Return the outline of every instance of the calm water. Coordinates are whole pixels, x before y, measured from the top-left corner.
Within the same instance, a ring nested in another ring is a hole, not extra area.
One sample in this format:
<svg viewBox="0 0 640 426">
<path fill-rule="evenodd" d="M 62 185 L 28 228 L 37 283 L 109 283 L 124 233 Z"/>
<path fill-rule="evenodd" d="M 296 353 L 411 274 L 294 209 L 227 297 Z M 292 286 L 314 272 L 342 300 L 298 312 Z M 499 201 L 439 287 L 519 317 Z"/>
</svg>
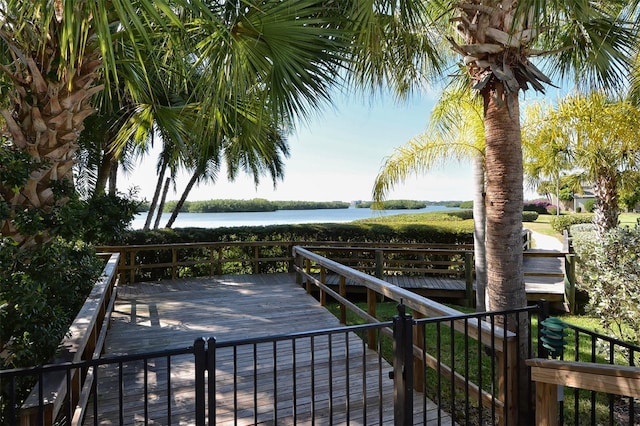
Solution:
<svg viewBox="0 0 640 426">
<path fill-rule="evenodd" d="M 208 228 L 242 226 L 256 226 L 280 224 L 325 223 L 342 223 L 360 219 L 364 219 L 391 215 L 421 213 L 436 211 L 444 211 L 453 209 L 442 206 L 429 206 L 423 209 L 376 211 L 363 208 L 305 210 L 280 210 L 273 212 L 208 213 L 180 213 L 172 228 L 189 227 L 199 227 Z M 146 218 L 146 212 L 137 215 L 132 223 L 132 229 L 142 229 Z M 160 227 L 164 227 L 170 217 L 170 213 L 163 213 L 160 222 Z"/>
</svg>

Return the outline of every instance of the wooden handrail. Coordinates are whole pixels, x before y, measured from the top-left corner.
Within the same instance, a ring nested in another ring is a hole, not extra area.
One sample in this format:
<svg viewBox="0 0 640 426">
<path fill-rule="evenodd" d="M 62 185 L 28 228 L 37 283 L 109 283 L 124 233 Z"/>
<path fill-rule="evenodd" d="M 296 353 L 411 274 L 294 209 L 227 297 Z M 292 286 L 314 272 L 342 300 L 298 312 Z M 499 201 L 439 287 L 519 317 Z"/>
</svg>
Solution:
<svg viewBox="0 0 640 426">
<path fill-rule="evenodd" d="M 62 350 L 51 363 L 55 364 L 69 362 L 76 362 L 92 359 L 96 354 L 101 352 L 108 325 L 108 316 L 113 307 L 117 290 L 117 268 L 119 261 L 119 254 L 110 254 L 101 276 L 95 283 L 93 288 L 69 329 L 69 333 L 62 341 Z M 70 378 L 70 386 L 67 385 L 67 375 L 62 371 L 45 374 L 41 384 L 36 384 L 30 394 L 21 407 L 20 414 L 21 425 L 28 425 L 37 424 L 52 425 L 66 400 L 73 407 L 81 400 L 86 400 L 80 396 L 80 385 L 85 382 L 86 371 L 72 370 Z M 39 401 L 40 386 L 42 386 L 44 401 Z M 39 421 L 41 406 L 43 418 L 41 424 Z M 67 389 L 71 389 L 71 395 L 67 394 Z"/>
<path fill-rule="evenodd" d="M 558 386 L 563 386 L 636 398 L 640 398 L 640 367 L 636 367 L 595 363 L 541 359 L 537 358 L 528 360 L 525 362 L 531 369 L 531 379 L 536 382 L 536 424 L 553 426 L 558 424 L 558 405 L 557 400 Z"/>
<path fill-rule="evenodd" d="M 378 295 L 402 303 L 413 310 L 420 317 L 455 317 L 463 314 L 459 311 L 388 283 L 378 278 L 353 269 L 300 246 L 293 246 L 293 253 L 296 258 L 295 265 L 299 284 L 306 280 L 308 292 L 312 283 L 320 289 L 322 301 L 325 292 L 333 297 L 342 305 L 352 310 L 361 317 L 370 322 L 375 320 L 371 314 L 361 310 L 331 289 L 320 279 L 309 273 L 312 262 L 323 271 L 329 271 L 340 276 L 341 282 L 348 279 L 367 288 L 368 302 L 372 299 L 368 294 Z M 509 410 L 509 418 L 515 418 L 515 406 L 517 402 L 515 395 L 517 345 L 516 335 L 511 332 L 477 319 L 453 320 L 453 328 L 493 349 L 498 363 L 502 366 L 496 368 L 501 377 L 498 381 L 498 398 L 493 397 L 457 374 L 455 381 L 457 385 L 470 385 L 470 394 L 488 406 L 495 402 L 497 406 Z M 414 347 L 414 357 L 431 368 L 440 368 L 440 372 L 447 372 L 449 368 L 428 354 L 426 359 L 422 359 L 423 351 L 418 347 Z M 418 379 L 422 375 L 418 373 Z"/>
<path fill-rule="evenodd" d="M 355 245 L 350 242 L 266 241 L 254 241 L 252 242 L 206 242 L 98 247 L 98 250 L 121 253 L 119 271 L 126 282 L 134 283 L 136 279 L 136 271 L 145 271 L 157 269 L 169 269 L 172 278 L 177 277 L 178 268 L 196 265 L 209 265 L 210 275 L 220 275 L 224 264 L 242 263 L 251 267 L 252 273 L 261 272 L 261 264 L 280 262 L 289 264 L 289 270 L 293 271 L 291 246 L 297 245 L 325 250 L 371 252 L 371 273 L 375 272 L 374 260 L 374 251 L 382 250 L 386 253 L 421 254 L 452 256 L 459 254 L 471 253 L 472 245 L 436 244 L 384 244 L 383 249 L 380 243 L 359 243 Z M 410 272 L 436 274 L 451 274 L 455 271 L 439 268 L 453 265 L 461 270 L 460 275 L 466 278 L 469 289 L 472 285 L 472 271 L 463 271 L 464 266 L 470 264 L 466 258 L 460 261 L 442 262 L 426 262 L 430 265 L 422 269 L 414 268 Z M 170 253 L 162 263 L 142 263 L 138 258 L 138 253 L 152 251 Z M 195 259 L 180 258 L 177 254 L 179 250 L 199 250 L 208 250 L 210 255 Z M 263 255 L 259 252 L 261 247 L 284 247 L 286 251 L 275 256 L 271 253 Z M 225 249 L 246 248 L 247 253 L 240 256 L 226 257 Z M 403 272 L 406 268 L 399 264 L 388 267 L 386 271 Z"/>
</svg>

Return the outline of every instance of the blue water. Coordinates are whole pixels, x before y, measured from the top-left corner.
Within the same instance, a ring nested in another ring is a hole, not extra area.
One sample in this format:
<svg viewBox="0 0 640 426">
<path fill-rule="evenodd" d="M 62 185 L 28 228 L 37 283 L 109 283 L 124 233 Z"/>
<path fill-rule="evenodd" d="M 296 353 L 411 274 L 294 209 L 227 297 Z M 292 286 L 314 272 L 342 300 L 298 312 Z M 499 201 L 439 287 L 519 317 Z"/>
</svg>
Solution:
<svg viewBox="0 0 640 426">
<path fill-rule="evenodd" d="M 342 223 L 360 219 L 364 219 L 391 215 L 421 213 L 436 211 L 452 210 L 443 206 L 429 206 L 423 209 L 394 210 L 380 211 L 363 208 L 333 209 L 298 210 L 280 210 L 272 212 L 207 213 L 180 213 L 172 228 L 193 227 L 211 228 L 220 227 L 249 226 L 258 226 L 280 224 L 323 223 Z M 142 229 L 146 218 L 146 212 L 137 215 L 132 223 L 132 229 Z M 170 217 L 170 213 L 162 213 L 159 227 L 164 227 Z"/>
</svg>

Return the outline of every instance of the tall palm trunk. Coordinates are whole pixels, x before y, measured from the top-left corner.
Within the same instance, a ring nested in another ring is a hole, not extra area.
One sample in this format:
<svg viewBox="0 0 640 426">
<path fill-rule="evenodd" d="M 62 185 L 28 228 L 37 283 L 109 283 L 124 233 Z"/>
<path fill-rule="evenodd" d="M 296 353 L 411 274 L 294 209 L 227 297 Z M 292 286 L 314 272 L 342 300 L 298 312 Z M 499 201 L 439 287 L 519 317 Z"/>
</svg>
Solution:
<svg viewBox="0 0 640 426">
<path fill-rule="evenodd" d="M 481 312 L 486 311 L 486 286 L 487 282 L 486 261 L 486 218 L 485 195 L 485 169 L 484 156 L 481 154 L 476 154 L 472 160 L 474 189 L 473 211 L 474 225 L 474 252 L 475 272 L 476 294 L 476 311 Z"/>
<path fill-rule="evenodd" d="M 521 141 L 518 100 L 517 93 L 512 95 L 513 109 L 509 114 L 505 106 L 497 103 L 495 94 L 487 93 L 485 107 L 486 162 L 487 172 L 487 230 L 486 245 L 489 309 L 494 310 L 508 309 L 526 306 L 526 298 L 522 265 L 522 235 L 523 182 Z M 496 91 L 500 91 L 499 83 Z"/>
<path fill-rule="evenodd" d="M 119 163 L 116 159 L 112 164 L 110 171 L 108 187 L 109 191 L 108 190 L 109 195 L 115 196 L 117 193 L 117 177 L 118 173 Z"/>
<path fill-rule="evenodd" d="M 84 128 L 83 121 L 95 111 L 90 104 L 91 97 L 103 89 L 102 85 L 95 85 L 101 60 L 90 60 L 97 56 L 86 52 L 85 61 L 77 66 L 75 75 L 58 76 L 55 70 L 60 59 L 59 50 L 55 44 L 55 38 L 51 38 L 48 47 L 36 53 L 35 59 L 30 56 L 33 52 L 23 52 L 13 44 L 13 53 L 16 59 L 12 65 L 15 90 L 11 94 L 13 108 L 0 111 L 5 120 L 7 129 L 15 146 L 28 154 L 37 162 L 41 163 L 41 169 L 32 172 L 25 186 L 17 194 L 12 188 L 0 187 L 0 193 L 6 202 L 17 211 L 35 208 L 47 213 L 64 200 L 54 196 L 53 181 L 73 181 L 73 169 L 78 136 Z M 23 247 L 49 239 L 47 234 L 30 237 L 22 234 L 16 227 L 13 214 L 0 224 L 0 230 L 4 236 L 12 237 Z"/>
<path fill-rule="evenodd" d="M 619 211 L 618 206 L 618 181 L 616 176 L 616 172 L 611 173 L 607 170 L 601 170 L 598 174 L 594 186 L 594 194 L 596 198 L 596 205 L 594 219 L 596 230 L 599 236 L 603 236 L 608 230 L 616 228 L 618 224 Z"/>
<path fill-rule="evenodd" d="M 154 229 L 158 229 L 161 218 L 166 200 L 167 195 L 171 180 L 170 178 L 166 178 L 163 189 L 161 198 L 157 209 L 156 218 L 154 224 Z"/>
<path fill-rule="evenodd" d="M 180 199 L 174 208 L 174 209 L 170 218 L 165 226 L 167 228 L 171 228 L 184 204 L 190 192 L 195 184 L 198 180 L 201 175 L 200 170 L 196 169 L 193 174 L 183 192 Z"/>
<path fill-rule="evenodd" d="M 523 193 L 523 161 L 519 115 L 518 92 L 504 95 L 501 83 L 496 83 L 494 90 L 488 90 L 483 93 L 485 101 L 485 122 L 487 183 L 486 202 L 487 223 L 486 234 L 487 288 L 488 311 L 503 310 L 527 306 L 523 269 L 522 227 Z M 529 393 L 527 368 L 523 360 L 528 359 L 529 337 L 526 315 L 509 315 L 496 321 L 498 325 L 518 333 L 519 383 L 517 396 L 512 395 L 518 402 L 519 419 L 510 419 L 517 424 L 526 424 L 532 406 Z M 511 103 L 511 108 L 507 108 L 503 101 Z"/>
<path fill-rule="evenodd" d="M 153 198 L 150 204 L 149 209 L 143 230 L 147 230 L 150 228 L 157 206 L 161 191 L 164 178 L 168 165 L 164 158 L 161 159 L 162 162 L 158 176 Z"/>
<path fill-rule="evenodd" d="M 93 193 L 97 195 L 98 194 L 104 194 L 106 191 L 107 183 L 109 180 L 111 175 L 111 171 L 117 161 L 113 152 L 107 149 L 105 149 L 101 159 L 100 164 L 98 168 L 98 173 L 95 186 Z"/>
</svg>

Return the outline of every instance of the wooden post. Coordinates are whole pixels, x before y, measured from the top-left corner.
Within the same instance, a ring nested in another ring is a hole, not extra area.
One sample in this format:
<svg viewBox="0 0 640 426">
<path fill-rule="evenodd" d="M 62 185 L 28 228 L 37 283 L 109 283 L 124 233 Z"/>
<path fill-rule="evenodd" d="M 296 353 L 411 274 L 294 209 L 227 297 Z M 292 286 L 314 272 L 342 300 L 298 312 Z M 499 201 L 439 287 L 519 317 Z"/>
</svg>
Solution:
<svg viewBox="0 0 640 426">
<path fill-rule="evenodd" d="M 256 245 L 254 249 L 254 259 L 252 263 L 253 263 L 253 274 L 258 274 L 260 273 L 260 269 L 259 256 L 260 258 L 259 250 L 259 246 Z"/>
<path fill-rule="evenodd" d="M 309 274 L 311 273 L 311 260 L 309 259 L 305 259 L 305 265 L 306 273 Z M 310 294 L 312 289 L 310 280 L 306 280 L 306 290 L 308 294 Z"/>
<path fill-rule="evenodd" d="M 302 256 L 295 252 L 294 257 L 294 261 L 295 265 L 299 268 L 296 268 L 296 284 L 300 286 L 302 286 L 303 282 L 302 278 L 302 274 L 300 270 L 303 267 Z"/>
<path fill-rule="evenodd" d="M 321 287 L 320 289 L 320 303 L 322 307 L 326 306 L 326 293 Z M 320 281 L 324 284 L 326 284 L 326 268 L 322 265 L 320 272 Z"/>
<path fill-rule="evenodd" d="M 224 247 L 219 247 L 218 252 L 217 274 L 218 275 L 222 275 L 222 271 L 223 257 Z"/>
<path fill-rule="evenodd" d="M 541 382 L 536 382 L 536 426 L 558 426 L 558 403 L 557 398 L 558 390 L 558 386 L 559 385 Z"/>
<path fill-rule="evenodd" d="M 464 254 L 465 281 L 466 286 L 465 291 L 465 305 L 468 307 L 473 307 L 475 304 L 475 299 L 473 285 L 474 280 L 473 267 L 473 252 L 467 251 Z"/>
<path fill-rule="evenodd" d="M 375 317 L 376 313 L 377 295 L 375 291 L 371 289 L 367 289 L 367 311 L 371 316 Z M 377 350 L 377 334 L 375 329 L 369 329 L 368 332 L 368 345 L 370 349 Z"/>
<path fill-rule="evenodd" d="M 383 250 L 377 249 L 379 250 L 375 250 L 375 277 L 381 279 L 383 278 L 384 272 L 384 254 Z"/>
<path fill-rule="evenodd" d="M 129 284 L 131 284 L 135 283 L 135 264 L 136 254 L 135 250 L 131 250 L 130 255 L 130 275 Z"/>
<path fill-rule="evenodd" d="M 339 293 L 341 296 L 346 298 L 346 278 L 342 275 L 340 275 L 339 280 Z M 340 320 L 341 324 L 346 324 L 346 306 L 342 303 L 340 303 Z"/>
<path fill-rule="evenodd" d="M 572 314 L 576 312 L 575 291 L 575 282 L 576 284 L 575 269 L 576 258 L 575 254 L 570 253 L 565 255 L 565 302 L 569 305 L 569 309 Z"/>
<path fill-rule="evenodd" d="M 413 365 L 414 377 L 413 381 L 414 385 L 414 390 L 421 392 L 425 392 L 425 370 L 426 360 L 415 356 Z M 425 325 L 421 324 L 413 327 L 413 342 L 414 346 L 418 347 L 423 354 L 425 353 L 424 349 L 425 337 Z M 414 310 L 413 315 L 414 319 L 418 320 L 426 317 L 421 313 Z"/>
<path fill-rule="evenodd" d="M 215 272 L 215 251 L 213 246 L 209 246 L 210 256 L 210 276 L 213 276 Z"/>
<path fill-rule="evenodd" d="M 176 248 L 172 248 L 172 279 L 175 280 L 177 276 L 177 270 L 176 272 L 177 266 L 177 250 Z"/>
<path fill-rule="evenodd" d="M 502 419 L 499 423 L 510 424 L 518 424 L 518 406 L 519 402 L 518 395 L 518 364 L 517 360 L 518 354 L 518 340 L 514 338 L 504 339 L 503 346 L 504 350 L 501 352 L 496 352 L 496 366 L 498 377 L 498 399 L 504 403 L 504 413 L 501 413 Z"/>
</svg>

